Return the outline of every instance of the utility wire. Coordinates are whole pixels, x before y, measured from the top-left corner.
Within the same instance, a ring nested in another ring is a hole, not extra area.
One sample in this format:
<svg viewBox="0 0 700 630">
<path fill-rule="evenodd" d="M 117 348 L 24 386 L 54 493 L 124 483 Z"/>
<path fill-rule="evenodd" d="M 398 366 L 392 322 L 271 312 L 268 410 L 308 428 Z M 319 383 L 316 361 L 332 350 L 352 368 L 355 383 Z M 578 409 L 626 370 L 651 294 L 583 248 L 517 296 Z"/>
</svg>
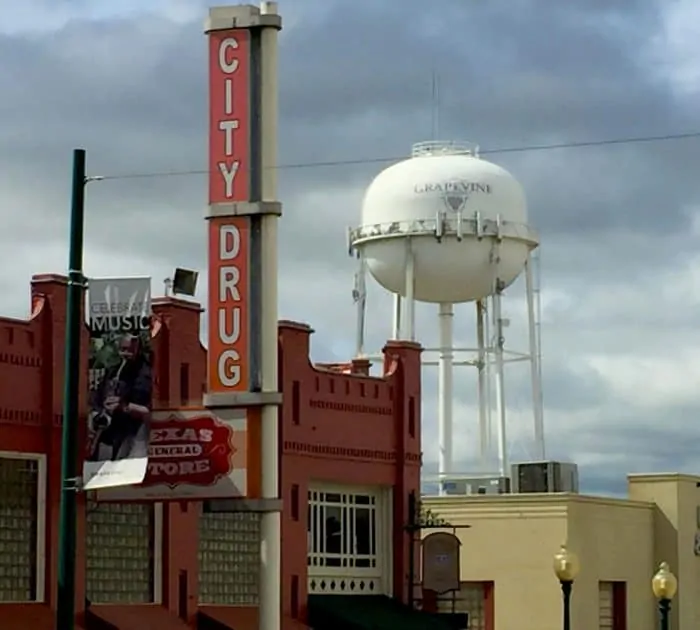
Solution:
<svg viewBox="0 0 700 630">
<path fill-rule="evenodd" d="M 489 155 L 532 152 L 593 147 L 672 141 L 700 138 L 700 131 L 682 133 L 648 136 L 628 137 L 576 142 L 566 142 L 550 144 L 528 145 L 490 149 L 480 149 L 479 154 L 484 155 Z M 305 169 L 396 162 L 407 158 L 405 156 L 388 157 L 362 158 L 349 160 L 338 160 L 292 163 L 277 165 L 277 170 Z M 101 180 L 143 179 L 200 175 L 207 175 L 209 170 L 192 170 L 108 175 L 100 176 Z"/>
</svg>

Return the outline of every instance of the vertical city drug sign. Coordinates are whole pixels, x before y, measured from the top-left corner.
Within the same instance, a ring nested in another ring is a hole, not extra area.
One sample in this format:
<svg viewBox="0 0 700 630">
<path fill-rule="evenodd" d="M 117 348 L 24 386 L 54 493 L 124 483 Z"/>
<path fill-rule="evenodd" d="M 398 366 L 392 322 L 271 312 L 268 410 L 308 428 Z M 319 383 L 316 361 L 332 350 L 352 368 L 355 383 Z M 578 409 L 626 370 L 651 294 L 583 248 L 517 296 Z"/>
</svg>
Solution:
<svg viewBox="0 0 700 630">
<path fill-rule="evenodd" d="M 203 405 L 225 421 L 241 418 L 246 431 L 245 496 L 256 501 L 250 506 L 262 512 L 260 524 L 259 629 L 278 630 L 281 626 L 281 501 L 279 497 L 279 472 L 278 415 L 282 397 L 278 383 L 277 276 L 277 222 L 282 210 L 276 193 L 277 81 L 277 33 L 283 26 L 274 1 L 261 0 L 259 7 L 250 4 L 210 8 L 205 27 L 209 45 L 210 147 L 208 228 L 209 246 L 209 296 L 208 301 L 209 343 L 208 386 Z"/>
<path fill-rule="evenodd" d="M 208 229 L 208 281 L 208 393 L 213 394 L 241 393 L 250 390 L 250 323 L 248 315 L 250 304 L 250 216 L 236 216 L 233 204 L 248 201 L 251 193 L 251 173 L 250 128 L 251 34 L 246 28 L 209 32 L 209 87 L 210 109 L 209 148 L 209 203 L 211 211 Z"/>
<path fill-rule="evenodd" d="M 88 285 L 88 322 L 90 337 L 88 366 L 89 372 L 89 386 L 88 441 L 83 473 L 83 488 L 88 490 L 136 484 L 143 482 L 147 470 L 153 382 L 152 375 L 151 330 L 152 311 L 151 300 L 151 279 L 147 277 L 129 278 L 91 279 Z"/>
</svg>

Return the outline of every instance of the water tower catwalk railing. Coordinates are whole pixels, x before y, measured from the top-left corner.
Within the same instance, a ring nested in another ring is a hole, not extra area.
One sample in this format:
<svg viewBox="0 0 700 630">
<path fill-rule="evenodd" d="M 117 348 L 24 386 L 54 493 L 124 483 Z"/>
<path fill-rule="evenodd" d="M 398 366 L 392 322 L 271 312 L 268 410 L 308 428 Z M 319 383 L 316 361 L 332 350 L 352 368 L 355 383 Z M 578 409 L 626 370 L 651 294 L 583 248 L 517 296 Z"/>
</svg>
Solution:
<svg viewBox="0 0 700 630">
<path fill-rule="evenodd" d="M 392 336 L 396 339 L 415 340 L 415 257 L 413 243 L 426 239 L 481 242 L 491 242 L 488 268 L 492 287 L 487 296 L 476 300 L 476 347 L 454 347 L 453 321 L 455 305 L 446 302 L 438 304 L 439 348 L 424 348 L 424 366 L 438 366 L 438 407 L 439 477 L 443 480 L 453 474 L 452 434 L 453 392 L 453 368 L 457 366 L 475 367 L 478 371 L 477 398 L 479 425 L 479 451 L 485 473 L 488 455 L 492 452 L 492 413 L 494 393 L 497 422 L 499 472 L 503 476 L 509 475 L 504 370 L 505 363 L 529 361 L 533 402 L 535 457 L 544 460 L 545 452 L 541 384 L 541 349 L 539 329 L 539 290 L 532 255 L 539 242 L 536 232 L 529 225 L 506 220 L 499 215 L 485 219 L 478 210 L 467 213 L 458 208 L 449 214 L 442 209 L 437 212 L 434 218 L 367 224 L 349 231 L 349 253 L 357 258 L 358 264 L 353 295 L 357 310 L 356 355 L 373 359 L 378 356 L 365 348 L 366 307 L 367 303 L 365 245 L 397 238 L 405 244 L 404 294 L 394 293 Z M 528 326 L 528 352 L 515 352 L 505 348 L 504 330 L 508 323 L 502 316 L 502 296 L 505 288 L 499 276 L 500 252 L 503 242 L 523 244 L 529 253 L 524 268 Z M 462 143 L 429 143 L 414 145 L 413 156 L 444 155 L 478 155 L 475 146 Z"/>
<path fill-rule="evenodd" d="M 479 145 L 471 142 L 455 140 L 431 140 L 415 143 L 412 147 L 411 157 L 421 157 L 441 155 L 465 155 L 479 157 Z"/>
</svg>

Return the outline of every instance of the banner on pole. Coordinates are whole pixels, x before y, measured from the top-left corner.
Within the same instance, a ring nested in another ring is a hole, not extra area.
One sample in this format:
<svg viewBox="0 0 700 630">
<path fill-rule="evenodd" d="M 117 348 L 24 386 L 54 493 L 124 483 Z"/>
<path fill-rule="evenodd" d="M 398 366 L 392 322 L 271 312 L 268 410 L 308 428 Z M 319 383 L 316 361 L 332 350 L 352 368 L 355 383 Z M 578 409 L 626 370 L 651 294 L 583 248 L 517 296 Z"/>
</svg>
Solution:
<svg viewBox="0 0 700 630">
<path fill-rule="evenodd" d="M 97 494 L 98 500 L 155 500 L 159 501 L 191 499 L 240 498 L 246 497 L 249 484 L 247 412 L 241 409 L 218 410 L 218 414 L 206 409 L 185 409 L 154 412 L 151 423 L 148 469 L 142 484 L 130 487 L 106 488 Z"/>
<path fill-rule="evenodd" d="M 146 475 L 153 389 L 151 351 L 151 279 L 147 277 L 128 278 L 90 279 L 88 286 L 88 323 L 90 331 L 88 441 L 83 473 L 83 489 L 88 490 L 141 483 Z"/>
</svg>

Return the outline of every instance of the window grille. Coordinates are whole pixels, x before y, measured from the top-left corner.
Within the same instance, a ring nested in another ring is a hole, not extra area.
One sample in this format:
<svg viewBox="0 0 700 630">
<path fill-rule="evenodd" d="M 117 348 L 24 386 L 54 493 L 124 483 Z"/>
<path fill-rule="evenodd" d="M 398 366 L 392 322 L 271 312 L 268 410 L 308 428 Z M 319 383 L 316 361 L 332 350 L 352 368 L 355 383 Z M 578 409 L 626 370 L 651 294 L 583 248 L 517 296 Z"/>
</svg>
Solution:
<svg viewBox="0 0 700 630">
<path fill-rule="evenodd" d="M 260 564 L 260 514 L 251 512 L 210 512 L 205 509 L 200 517 L 199 540 L 199 595 L 200 603 L 222 605 L 257 605 L 259 601 L 258 588 Z"/>
<path fill-rule="evenodd" d="M 309 593 L 363 594 L 380 594 L 384 591 L 382 554 L 386 553 L 384 537 L 386 533 L 382 526 L 382 507 L 379 493 L 370 493 L 313 489 L 308 492 L 307 521 L 308 551 L 307 561 Z"/>
<path fill-rule="evenodd" d="M 87 598 L 92 603 L 150 603 L 154 602 L 155 554 L 155 523 L 154 506 L 150 504 L 124 503 L 112 503 L 88 501 L 87 514 L 86 583 Z"/>
<path fill-rule="evenodd" d="M 0 461 L 0 602 L 28 602 L 37 600 L 37 532 L 39 513 L 39 460 L 2 457 Z"/>
<path fill-rule="evenodd" d="M 480 582 L 463 582 L 459 591 L 454 594 L 454 599 L 451 593 L 438 598 L 438 612 L 451 613 L 468 613 L 469 630 L 487 630 L 486 621 L 486 585 Z"/>
<path fill-rule="evenodd" d="M 599 630 L 614 630 L 614 600 L 613 596 L 614 584 L 610 582 L 601 581 L 603 582 L 599 582 Z"/>
<path fill-rule="evenodd" d="M 361 568 L 376 568 L 378 564 L 377 541 L 377 506 L 376 497 L 371 495 L 314 491 L 310 491 L 308 499 L 308 530 L 310 542 L 308 565 L 314 567 Z"/>
</svg>

